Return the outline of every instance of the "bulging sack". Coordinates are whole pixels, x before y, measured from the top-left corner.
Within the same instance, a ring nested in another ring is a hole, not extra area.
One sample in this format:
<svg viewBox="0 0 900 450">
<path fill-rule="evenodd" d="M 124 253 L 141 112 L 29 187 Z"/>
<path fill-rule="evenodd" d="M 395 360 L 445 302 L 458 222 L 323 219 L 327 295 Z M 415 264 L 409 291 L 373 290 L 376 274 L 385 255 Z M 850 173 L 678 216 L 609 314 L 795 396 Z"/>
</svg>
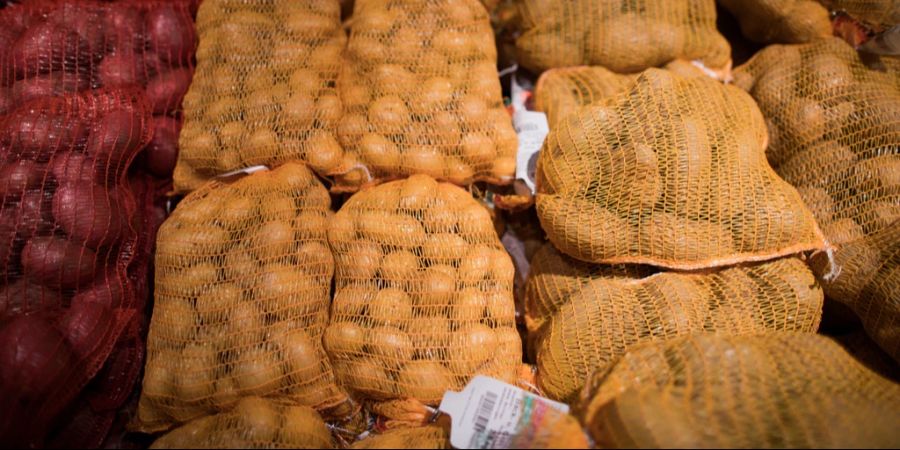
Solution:
<svg viewBox="0 0 900 450">
<path fill-rule="evenodd" d="M 602 66 L 616 72 L 638 72 L 647 68 L 661 66 L 675 59 L 701 60 L 706 67 L 716 70 L 727 70 L 731 64 L 729 43 L 716 30 L 716 13 L 714 0 L 671 1 L 667 0 L 576 0 L 572 1 L 518 0 L 522 31 L 516 42 L 519 62 L 525 67 L 538 72 L 552 68 L 591 65 Z"/>
<path fill-rule="evenodd" d="M 232 448 L 291 448 L 314 449 L 335 447 L 330 431 L 318 412 L 310 407 L 283 403 L 260 397 L 247 397 L 238 401 L 233 408 L 227 411 L 193 420 L 159 438 L 151 445 L 150 449 L 171 449 L 186 448 L 209 449 Z"/>
<path fill-rule="evenodd" d="M 707 332 L 731 335 L 775 331 L 816 332 L 820 323 L 824 298 L 821 288 L 804 262 L 796 258 L 786 258 L 764 263 L 734 267 L 703 273 L 663 272 L 644 277 L 621 269 L 596 266 L 590 269 L 561 255 L 551 255 L 548 263 L 534 264 L 526 291 L 526 313 L 530 319 L 529 333 L 533 334 L 537 352 L 537 384 L 549 398 L 570 402 L 593 370 L 602 370 L 630 347 L 639 343 Z"/>
<path fill-rule="evenodd" d="M 852 17 L 862 19 L 874 24 L 894 25 L 900 22 L 900 5 L 894 0 L 818 0 L 824 5 L 828 7 L 833 11 L 844 11 L 851 15 Z"/>
<path fill-rule="evenodd" d="M 464 185 L 479 180 L 500 184 L 512 183 L 518 141 L 510 117 L 504 107 L 497 69 L 497 56 L 489 18 L 483 6 L 475 0 L 405 0 L 401 1 L 359 0 L 356 4 L 344 65 L 338 83 L 345 111 L 338 128 L 338 136 L 346 154 L 341 166 L 334 171 L 337 190 L 355 190 L 363 185 L 419 173 Z"/>
<path fill-rule="evenodd" d="M 343 151 L 334 134 L 343 109 L 335 84 L 341 64 L 341 54 L 347 41 L 340 21 L 340 3 L 336 0 L 249 2 L 238 0 L 209 0 L 203 2 L 198 14 L 196 27 L 200 40 L 197 52 L 197 71 L 184 102 L 185 123 L 180 135 L 181 149 L 175 174 L 175 190 L 181 192 L 191 191 L 215 175 L 255 165 L 275 166 L 286 161 L 303 160 L 320 173 L 328 172 L 341 161 Z"/>
<path fill-rule="evenodd" d="M 549 69 L 539 77 L 534 90 L 534 105 L 536 110 L 544 112 L 547 116 L 548 123 L 552 127 L 565 117 L 582 107 L 601 102 L 630 88 L 638 76 L 631 74 L 618 74 L 600 66 L 584 66 Z"/>
<path fill-rule="evenodd" d="M 827 295 L 850 306 L 862 318 L 869 333 L 889 353 L 900 361 L 898 284 L 894 282 L 900 245 L 900 134 L 900 63 L 890 58 L 882 58 L 883 68 L 869 68 L 862 62 L 854 49 L 840 39 L 834 38 L 806 45 L 768 47 L 735 72 L 736 84 L 753 95 L 766 118 L 770 135 L 768 159 L 783 178 L 796 187 L 829 241 L 836 246 L 837 276 L 823 284 Z"/>
<path fill-rule="evenodd" d="M 816 0 L 719 0 L 723 7 L 736 17 L 740 25 L 742 34 L 754 42 L 765 43 L 803 43 L 830 37 L 832 33 L 832 26 L 829 11 Z"/>
<path fill-rule="evenodd" d="M 336 292 L 324 343 L 342 384 L 362 398 L 387 404 L 375 411 L 394 419 L 392 405 L 409 398 L 420 404 L 437 405 L 447 390 L 460 390 L 476 374 L 488 375 L 513 384 L 521 361 L 521 340 L 516 329 L 513 289 L 514 267 L 497 236 L 487 210 L 461 188 L 420 175 L 401 181 L 392 182 L 354 194 L 328 225 L 328 239 L 336 260 Z"/>
<path fill-rule="evenodd" d="M 355 449 L 438 449 L 452 449 L 447 430 L 439 425 L 431 425 L 417 428 L 396 428 L 381 434 L 374 434 L 351 445 L 350 448 Z"/>
<path fill-rule="evenodd" d="M 263 396 L 324 410 L 341 405 L 348 398 L 336 384 L 330 364 L 320 342 L 327 322 L 334 261 L 327 245 L 325 224 L 330 213 L 330 196 L 310 170 L 298 163 L 288 163 L 272 171 L 253 173 L 230 184 L 215 180 L 185 198 L 159 230 L 156 259 L 155 306 L 149 332 L 147 362 L 135 429 L 148 432 L 159 431 L 203 415 L 216 413 L 231 408 L 240 397 Z"/>
<path fill-rule="evenodd" d="M 768 164 L 764 153 L 767 139 L 765 123 L 752 99 L 740 90 L 703 77 L 685 78 L 660 69 L 649 69 L 640 75 L 631 89 L 598 104 L 586 107 L 557 124 L 544 143 L 537 165 L 537 210 L 542 226 L 555 246 L 566 254 L 588 262 L 646 264 L 688 270 L 762 260 L 827 247 L 821 232 L 797 191 L 778 177 Z"/>
<path fill-rule="evenodd" d="M 594 375 L 583 392 L 581 408 L 583 422 L 601 448 L 666 448 L 673 447 L 770 448 L 853 447 L 894 448 L 900 443 L 896 425 L 900 420 L 896 405 L 900 398 L 900 387 L 868 370 L 857 362 L 835 342 L 821 335 L 793 333 L 772 333 L 758 335 L 736 336 L 704 335 L 678 338 L 634 347 L 609 370 Z"/>
</svg>

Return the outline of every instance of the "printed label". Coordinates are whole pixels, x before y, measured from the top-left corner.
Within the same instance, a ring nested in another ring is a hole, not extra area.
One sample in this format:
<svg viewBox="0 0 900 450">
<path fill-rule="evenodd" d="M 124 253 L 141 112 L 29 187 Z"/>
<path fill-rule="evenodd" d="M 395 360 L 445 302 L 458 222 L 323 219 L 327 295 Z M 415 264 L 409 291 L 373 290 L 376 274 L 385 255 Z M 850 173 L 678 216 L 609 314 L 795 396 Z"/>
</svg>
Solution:
<svg viewBox="0 0 900 450">
<path fill-rule="evenodd" d="M 569 406 L 533 394 L 514 386 L 486 376 L 476 376 L 462 392 L 447 391 L 439 407 L 440 411 L 450 415 L 452 424 L 450 440 L 452 445 L 457 448 L 489 449 L 502 448 L 530 448 L 537 431 L 544 425 L 547 414 L 568 414 Z"/>
<path fill-rule="evenodd" d="M 513 125 L 518 137 L 519 142 L 517 156 L 516 177 L 524 181 L 534 194 L 535 188 L 535 170 L 538 155 L 546 137 L 549 132 L 549 125 L 545 114 L 541 112 L 529 111 L 526 105 L 528 100 L 533 93 L 521 85 L 513 74 L 511 89 L 511 98 L 513 110 Z"/>
</svg>

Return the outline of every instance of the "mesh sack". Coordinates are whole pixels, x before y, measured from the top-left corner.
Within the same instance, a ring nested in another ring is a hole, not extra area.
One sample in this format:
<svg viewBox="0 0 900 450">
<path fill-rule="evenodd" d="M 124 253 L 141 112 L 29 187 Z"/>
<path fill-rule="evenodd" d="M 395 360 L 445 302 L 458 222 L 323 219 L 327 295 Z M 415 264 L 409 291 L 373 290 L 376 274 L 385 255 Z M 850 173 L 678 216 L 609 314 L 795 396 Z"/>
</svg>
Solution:
<svg viewBox="0 0 900 450">
<path fill-rule="evenodd" d="M 286 161 L 303 160 L 316 170 L 326 172 L 340 162 L 343 152 L 334 135 L 342 107 L 335 86 L 346 37 L 341 27 L 339 3 L 335 0 L 250 2 L 243 0 L 208 0 L 201 5 L 196 24 L 200 41 L 197 52 L 197 74 L 184 101 L 185 123 L 179 138 L 181 149 L 175 175 L 175 190 L 181 193 L 195 189 L 213 175 L 256 165 L 274 166 Z"/>
<path fill-rule="evenodd" d="M 670 1 L 666 0 L 580 0 L 570 1 L 518 0 L 523 33 L 515 41 L 520 64 L 537 72 L 552 68 L 586 65 L 600 65 L 616 72 L 637 72 L 649 67 L 661 66 L 674 59 L 700 60 L 709 68 L 723 69 L 730 65 L 730 45 L 716 30 L 715 0 Z"/>
<path fill-rule="evenodd" d="M 405 180 L 392 182 L 355 194 L 329 223 L 328 237 L 336 262 L 336 291 L 324 343 L 343 385 L 371 403 L 374 411 L 390 419 L 418 421 L 431 415 L 421 405 L 437 405 L 447 389 L 461 390 L 474 374 L 484 374 L 513 384 L 521 359 L 521 340 L 515 327 L 515 309 L 512 290 L 514 267 L 498 238 L 487 210 L 460 187 L 435 181 L 423 174 Z"/>
<path fill-rule="evenodd" d="M 863 330 L 862 330 L 833 337 L 837 342 L 851 355 L 859 362 L 871 370 L 880 375 L 896 382 L 900 382 L 900 364 L 883 351 Z"/>
<path fill-rule="evenodd" d="M 895 0 L 818 0 L 833 11 L 843 11 L 848 13 L 853 17 L 862 19 L 877 24 L 895 24 L 900 23 L 900 4 Z"/>
<path fill-rule="evenodd" d="M 171 177 L 175 159 L 180 104 L 191 80 L 195 42 L 192 14 L 193 1 L 171 0 L 127 0 L 114 3 L 85 0 L 36 0 L 11 5 L 0 12 L 0 47 L 7 47 L 0 51 L 0 114 L 10 105 L 38 98 L 51 97 L 73 92 L 99 88 L 140 87 L 144 92 L 155 117 L 149 126 L 154 129 L 153 140 L 144 152 L 147 158 L 135 164 L 160 177 Z"/>
<path fill-rule="evenodd" d="M 232 448 L 302 448 L 306 449 L 325 448 L 335 448 L 329 429 L 317 411 L 306 406 L 279 403 L 271 399 L 256 397 L 247 397 L 240 400 L 228 411 L 196 419 L 170 432 L 156 440 L 149 448 L 154 449 L 200 448 L 207 449 Z"/>
<path fill-rule="evenodd" d="M 816 279 L 804 262 L 796 258 L 788 258 L 747 266 L 737 266 L 709 273 L 688 273 L 664 272 L 642 278 L 628 273 L 627 269 L 603 266 L 588 267 L 552 251 L 546 261 L 535 264 L 527 290 L 526 313 L 532 320 L 529 327 L 535 341 L 538 371 L 537 384 L 549 398 L 570 402 L 591 372 L 605 368 L 632 345 L 707 331 L 731 335 L 775 331 L 815 332 L 819 325 L 824 297 Z"/>
<path fill-rule="evenodd" d="M 253 173 L 230 184 L 215 180 L 185 198 L 159 230 L 156 258 L 155 304 L 147 346 L 148 352 L 141 399 L 134 428 L 149 433 L 231 407 L 239 397 L 253 395 L 273 397 L 323 410 L 340 405 L 347 397 L 335 384 L 331 366 L 319 342 L 327 322 L 333 260 L 325 239 L 325 225 L 331 197 L 308 168 L 297 163 L 288 163 L 273 171 Z"/>
<path fill-rule="evenodd" d="M 389 430 L 384 433 L 372 435 L 353 444 L 348 448 L 357 449 L 451 449 L 452 447 L 449 441 L 449 432 L 442 427 L 437 425 L 424 426 L 426 427 L 408 428 L 398 428 Z"/>
<path fill-rule="evenodd" d="M 896 272 L 900 235 L 900 145 L 900 62 L 885 57 L 883 71 L 867 68 L 848 44 L 836 38 L 801 46 L 770 46 L 735 72 L 736 83 L 754 96 L 767 119 L 771 142 L 767 155 L 775 170 L 798 190 L 830 242 L 837 247 L 836 260 L 841 272 L 824 286 L 829 297 L 847 304 L 862 318 L 870 334 L 895 358 L 900 358 L 898 286 L 891 273 Z"/>
<path fill-rule="evenodd" d="M 797 192 L 774 173 L 765 160 L 766 124 L 751 98 L 736 88 L 703 77 L 685 78 L 664 70 L 650 69 L 640 75 L 631 89 L 601 103 L 587 107 L 558 123 L 545 142 L 537 163 L 537 212 L 547 236 L 562 252 L 588 262 L 650 264 L 677 269 L 695 269 L 777 257 L 825 247 L 822 234 Z"/>
<path fill-rule="evenodd" d="M 123 176 L 138 150 L 149 141 L 149 110 L 144 98 L 134 91 L 100 90 L 27 102 L 0 119 L 0 350 L 0 441 L 16 446 L 40 445 L 49 428 L 48 423 L 69 404 L 103 364 L 122 330 L 140 305 L 126 272 L 133 259 L 138 233 L 130 219 L 138 210 L 134 197 Z"/>
<path fill-rule="evenodd" d="M 351 33 L 339 82 L 340 94 L 345 106 L 338 130 L 339 139 L 347 153 L 336 177 L 336 190 L 353 190 L 358 186 L 419 173 L 460 184 L 481 180 L 499 184 L 511 183 L 514 174 L 517 139 L 510 117 L 504 108 L 496 65 L 497 57 L 493 35 L 486 10 L 475 0 L 445 0 L 385 1 L 368 0 L 356 2 Z"/>
<path fill-rule="evenodd" d="M 897 425 L 900 421 L 897 403 L 900 398 L 900 387 L 866 369 L 830 339 L 815 334 L 775 333 L 762 335 L 732 337 L 709 335 L 685 337 L 634 347 L 609 370 L 594 375 L 582 395 L 583 421 L 601 448 L 837 448 L 896 447 L 900 442 Z"/>
<path fill-rule="evenodd" d="M 830 37 L 832 33 L 832 25 L 828 10 L 815 0 L 719 0 L 719 3 L 737 18 L 743 35 L 755 42 L 764 43 L 802 43 Z"/>
</svg>

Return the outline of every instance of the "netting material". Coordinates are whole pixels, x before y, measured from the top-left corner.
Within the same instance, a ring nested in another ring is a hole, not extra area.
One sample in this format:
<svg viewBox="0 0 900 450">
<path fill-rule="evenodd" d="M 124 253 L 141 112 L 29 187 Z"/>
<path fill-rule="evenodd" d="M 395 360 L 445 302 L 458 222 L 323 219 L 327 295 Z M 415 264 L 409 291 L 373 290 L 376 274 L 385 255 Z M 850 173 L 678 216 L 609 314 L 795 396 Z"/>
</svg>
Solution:
<svg viewBox="0 0 900 450">
<path fill-rule="evenodd" d="M 342 384 L 362 398 L 388 403 L 372 407 L 380 414 L 397 419 L 407 405 L 416 408 L 414 403 L 436 405 L 448 389 L 460 390 L 477 373 L 514 383 L 521 358 L 521 341 L 515 327 L 515 311 L 512 289 L 515 269 L 498 238 L 487 210 L 462 189 L 447 183 L 439 183 L 424 175 L 415 175 L 406 180 L 392 182 L 358 193 L 349 200 L 329 223 L 328 240 L 335 257 L 336 292 L 324 341 Z"/>
<path fill-rule="evenodd" d="M 389 430 L 381 434 L 375 434 L 354 443 L 348 448 L 357 449 L 451 449 L 448 431 L 438 425 L 431 425 L 417 428 L 400 428 Z"/>
<path fill-rule="evenodd" d="M 770 46 L 735 72 L 736 83 L 754 96 L 767 119 L 771 141 L 767 155 L 775 170 L 798 190 L 830 242 L 837 247 L 836 260 L 841 270 L 836 278 L 824 285 L 827 295 L 850 306 L 863 320 L 867 330 L 887 352 L 900 360 L 900 305 L 897 294 L 898 252 L 900 248 L 900 149 L 900 65 L 888 58 L 883 59 L 886 71 L 869 69 L 850 46 L 839 39 L 835 38 L 803 46 Z"/>
<path fill-rule="evenodd" d="M 48 423 L 70 402 L 101 367 L 124 327 L 141 304 L 126 273 L 134 257 L 140 231 L 130 219 L 141 211 L 124 176 L 139 149 L 150 140 L 149 107 L 137 90 L 99 90 L 26 102 L 0 119 L 0 308 L 0 395 L 6 402 L 0 413 L 0 440 L 15 445 L 38 445 L 49 430 Z"/>
<path fill-rule="evenodd" d="M 347 396 L 336 386 L 331 367 L 320 342 L 327 322 L 330 286 L 333 272 L 333 258 L 327 246 L 325 224 L 330 211 L 330 196 L 308 168 L 296 163 L 288 163 L 273 171 L 256 172 L 230 184 L 215 180 L 185 198 L 160 229 L 157 243 L 155 305 L 147 346 L 148 352 L 141 400 L 135 429 L 151 432 L 231 407 L 240 396 L 254 395 L 273 397 L 322 410 L 339 405 Z"/>
<path fill-rule="evenodd" d="M 345 110 L 337 133 L 346 153 L 340 168 L 335 171 L 338 190 L 353 190 L 362 185 L 419 173 L 460 184 L 481 180 L 499 184 L 510 183 L 514 174 L 517 137 L 503 103 L 496 65 L 497 57 L 493 34 L 485 8 L 475 0 L 451 1 L 447 0 L 383 1 L 357 1 L 343 68 L 338 83 Z"/>
<path fill-rule="evenodd" d="M 806 264 L 795 257 L 747 266 L 738 266 L 706 273 L 686 273 L 664 272 L 644 277 L 640 270 L 629 267 L 591 266 L 563 256 L 548 245 L 536 255 L 526 292 L 526 309 L 529 331 L 537 349 L 538 385 L 548 397 L 569 402 L 592 371 L 603 369 L 634 344 L 705 332 L 713 332 L 732 335 L 772 331 L 794 331 L 815 332 L 820 322 L 824 298 L 820 287 Z"/>
<path fill-rule="evenodd" d="M 742 34 L 753 41 L 763 43 L 803 43 L 825 38 L 832 36 L 832 26 L 828 10 L 815 0 L 719 0 L 723 7 L 736 17 L 740 25 Z"/>
<path fill-rule="evenodd" d="M 834 11 L 845 11 L 855 18 L 859 18 L 875 24 L 885 24 L 890 25 L 900 23 L 900 4 L 895 0 L 818 0 L 823 4 L 827 6 Z"/>
<path fill-rule="evenodd" d="M 556 125 L 545 141 L 537 165 L 537 212 L 549 239 L 563 252 L 587 262 L 650 264 L 677 269 L 696 269 L 776 257 L 826 247 L 822 234 L 798 193 L 774 173 L 765 160 L 766 126 L 752 99 L 740 90 L 703 77 L 685 78 L 660 69 L 649 69 L 640 75 L 631 89 L 603 102 L 582 109 Z"/>
<path fill-rule="evenodd" d="M 248 397 L 242 399 L 229 411 L 196 419 L 172 431 L 156 440 L 150 449 L 189 448 L 217 449 L 222 448 L 302 448 L 306 449 L 325 448 L 335 448 L 329 429 L 317 411 L 306 406 L 285 404 L 258 397 Z"/>
<path fill-rule="evenodd" d="M 198 13 L 197 26 L 200 42 L 197 53 L 197 74 L 185 99 L 185 123 L 180 136 L 181 151 L 175 173 L 175 189 L 180 192 L 194 190 L 213 175 L 255 165 L 274 166 L 286 161 L 303 160 L 319 172 L 327 172 L 339 163 L 343 152 L 334 135 L 342 109 L 335 84 L 341 64 L 341 53 L 346 43 L 340 20 L 340 6 L 337 0 L 252 2 L 240 0 L 210 0 L 203 2 Z"/>
<path fill-rule="evenodd" d="M 537 72 L 552 68 L 586 65 L 599 65 L 617 72 L 637 72 L 649 67 L 661 66 L 674 59 L 701 60 L 709 68 L 723 69 L 730 65 L 730 45 L 716 30 L 715 0 L 670 1 L 666 0 L 583 0 L 570 1 L 519 0 L 519 9 L 522 20 L 522 33 L 516 41 L 519 63 Z"/>
<path fill-rule="evenodd" d="M 774 333 L 762 335 L 733 337 L 707 335 L 680 338 L 635 347 L 610 370 L 593 376 L 582 396 L 583 422 L 602 448 L 837 448 L 896 447 L 900 441 L 897 429 L 900 418 L 896 405 L 900 397 L 900 387 L 866 369 L 830 339 L 815 334 Z"/>
</svg>

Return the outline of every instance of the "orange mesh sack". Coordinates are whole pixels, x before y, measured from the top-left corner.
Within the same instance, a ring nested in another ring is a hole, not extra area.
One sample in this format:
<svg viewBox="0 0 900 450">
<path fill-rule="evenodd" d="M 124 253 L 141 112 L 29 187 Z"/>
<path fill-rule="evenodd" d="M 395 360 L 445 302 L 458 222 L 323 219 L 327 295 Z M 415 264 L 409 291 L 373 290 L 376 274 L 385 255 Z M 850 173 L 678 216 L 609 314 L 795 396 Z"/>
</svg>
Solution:
<svg viewBox="0 0 900 450">
<path fill-rule="evenodd" d="M 306 449 L 325 448 L 334 448 L 331 433 L 319 413 L 310 407 L 277 403 L 272 400 L 258 397 L 247 397 L 238 401 L 232 410 L 196 419 L 172 431 L 156 440 L 150 448 L 157 449 L 198 448 L 209 449 L 232 448 L 302 448 Z"/>
<path fill-rule="evenodd" d="M 900 4 L 895 0 L 818 0 L 833 11 L 844 11 L 848 13 L 853 17 L 865 20 L 875 24 L 895 24 L 900 23 Z"/>
<path fill-rule="evenodd" d="M 863 367 L 831 339 L 815 334 L 774 333 L 761 335 L 732 337 L 711 335 L 685 337 L 634 347 L 609 370 L 594 375 L 582 395 L 583 421 L 600 448 L 895 448 L 900 442 L 897 425 L 900 421 L 900 387 Z"/>
<path fill-rule="evenodd" d="M 567 117 L 548 135 L 537 163 L 537 212 L 548 238 L 563 252 L 584 261 L 609 264 L 622 263 L 650 264 L 677 269 L 695 269 L 766 259 L 825 247 L 823 236 L 798 193 L 774 173 L 765 158 L 766 126 L 753 100 L 739 89 L 702 77 L 686 78 L 658 69 L 649 69 L 639 76 L 632 89 Z"/>
<path fill-rule="evenodd" d="M 275 165 L 292 160 L 305 160 L 317 171 L 326 172 L 340 161 L 343 152 L 334 134 L 342 109 L 335 85 L 346 37 L 341 27 L 339 3 L 335 0 L 248 2 L 244 0 L 208 0 L 203 2 L 198 13 L 196 26 L 200 41 L 197 52 L 197 66 L 193 81 L 184 100 L 184 123 L 180 136 L 180 152 L 175 174 L 175 191 L 185 192 L 198 188 L 204 181 L 215 175 L 254 165 Z"/>
<path fill-rule="evenodd" d="M 672 1 L 668 0 L 574 0 L 570 1 L 518 0 L 523 32 L 515 42 L 520 64 L 536 72 L 551 68 L 590 65 L 604 66 L 616 72 L 637 72 L 649 67 L 661 66 L 674 59 L 700 60 L 709 68 L 724 69 L 730 66 L 730 45 L 716 30 L 715 0 Z"/>
<path fill-rule="evenodd" d="M 431 425 L 429 426 L 414 428 L 398 428 L 389 430 L 382 434 L 373 435 L 355 443 L 348 448 L 355 449 L 451 449 L 452 447 L 449 441 L 449 434 L 445 429 L 437 425 Z"/>
<path fill-rule="evenodd" d="M 156 259 L 155 303 L 147 346 L 148 356 L 135 429 L 152 433 L 197 417 L 230 408 L 239 397 L 255 395 L 273 397 L 322 410 L 339 404 L 347 398 L 336 385 L 331 367 L 320 341 L 327 322 L 334 262 L 326 242 L 326 222 L 331 200 L 326 190 L 305 166 L 291 162 L 273 171 L 254 173 L 230 184 L 214 180 L 185 198 L 159 230 Z"/>
<path fill-rule="evenodd" d="M 422 404 L 437 405 L 447 389 L 461 390 L 474 375 L 482 373 L 514 384 L 521 359 L 521 340 L 515 327 L 515 310 L 512 288 L 515 268 L 496 235 L 487 210 L 462 189 L 447 183 L 438 183 L 422 174 L 356 193 L 329 223 L 328 237 L 336 262 L 336 292 L 324 343 L 342 383 L 362 398 L 386 404 L 372 406 L 375 411 L 391 419 L 406 419 L 405 411 L 414 411 L 413 417 L 428 419 Z"/>
<path fill-rule="evenodd" d="M 747 266 L 737 266 L 709 273 L 662 272 L 647 277 L 631 276 L 613 267 L 595 266 L 591 268 L 558 254 L 550 254 L 546 264 L 535 263 L 527 288 L 526 313 L 532 319 L 529 331 L 535 335 L 538 368 L 537 383 L 546 395 L 556 400 L 571 401 L 593 370 L 601 370 L 635 344 L 708 331 L 730 335 L 775 331 L 815 332 L 820 322 L 824 297 L 810 269 L 799 258 L 788 258 Z M 547 310 L 554 311 L 549 315 L 540 317 Z"/>
<path fill-rule="evenodd" d="M 836 38 L 802 46 L 770 46 L 736 71 L 736 83 L 754 96 L 767 119 L 771 143 L 767 155 L 775 170 L 797 189 L 812 211 L 827 237 L 838 249 L 836 257 L 840 272 L 824 286 L 829 297 L 847 304 L 861 317 L 873 338 L 896 358 L 900 358 L 900 306 L 898 302 L 896 276 L 900 246 L 900 137 L 900 73 L 897 62 L 885 58 L 886 72 L 867 68 L 848 44 Z"/>
<path fill-rule="evenodd" d="M 339 139 L 347 153 L 342 165 L 336 172 L 337 190 L 354 190 L 362 185 L 419 173 L 460 184 L 483 180 L 499 184 L 511 183 L 514 174 L 517 139 L 510 116 L 503 107 L 493 32 L 485 8 L 475 0 L 366 0 L 356 2 L 351 33 L 339 82 L 344 111 L 338 130 Z"/>
<path fill-rule="evenodd" d="M 815 0 L 719 0 L 719 3 L 737 18 L 743 35 L 753 41 L 763 43 L 802 43 L 830 37 L 832 33 L 832 25 L 828 10 Z"/>
</svg>

